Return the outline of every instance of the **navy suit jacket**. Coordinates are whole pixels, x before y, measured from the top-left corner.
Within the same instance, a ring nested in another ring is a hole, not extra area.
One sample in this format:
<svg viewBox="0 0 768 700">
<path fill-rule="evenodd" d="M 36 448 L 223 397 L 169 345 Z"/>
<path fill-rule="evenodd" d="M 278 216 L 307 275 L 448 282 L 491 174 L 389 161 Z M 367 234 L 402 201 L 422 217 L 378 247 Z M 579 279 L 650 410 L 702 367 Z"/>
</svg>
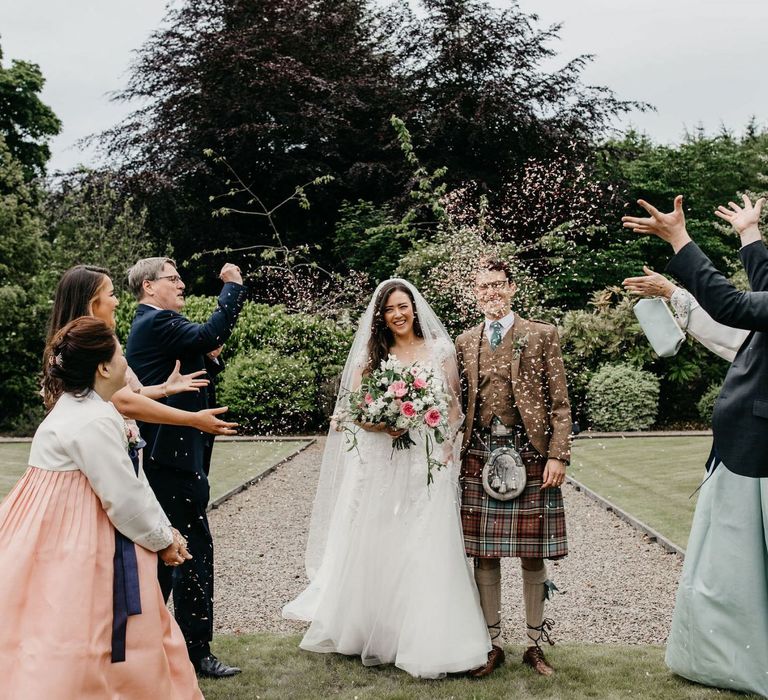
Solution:
<svg viewBox="0 0 768 700">
<path fill-rule="evenodd" d="M 713 417 L 714 451 L 731 472 L 748 477 L 768 477 L 768 290 L 768 250 L 761 240 L 741 248 L 740 255 L 752 287 L 753 292 L 742 292 L 733 287 L 694 242 L 687 244 L 672 259 L 666 269 L 683 283 L 713 319 L 725 325 L 752 331 L 739 350 L 727 373 L 722 389 L 715 403 Z"/>
<path fill-rule="evenodd" d="M 245 286 L 230 282 L 225 284 L 219 296 L 217 308 L 204 324 L 193 323 L 175 311 L 159 310 L 147 305 L 139 304 L 127 341 L 126 357 L 129 365 L 144 385 L 162 384 L 171 372 L 177 359 L 181 361 L 180 371 L 185 374 L 200 370 L 208 370 L 210 380 L 223 367 L 208 360 L 206 354 L 225 343 L 231 334 L 246 297 Z M 192 472 L 208 471 L 210 456 L 210 436 L 196 429 L 189 427 L 140 423 L 139 427 L 143 438 L 147 443 L 144 454 L 158 466 L 165 465 Z M 183 392 L 161 400 L 174 408 L 192 412 L 211 407 L 211 389 L 198 392 Z"/>
</svg>

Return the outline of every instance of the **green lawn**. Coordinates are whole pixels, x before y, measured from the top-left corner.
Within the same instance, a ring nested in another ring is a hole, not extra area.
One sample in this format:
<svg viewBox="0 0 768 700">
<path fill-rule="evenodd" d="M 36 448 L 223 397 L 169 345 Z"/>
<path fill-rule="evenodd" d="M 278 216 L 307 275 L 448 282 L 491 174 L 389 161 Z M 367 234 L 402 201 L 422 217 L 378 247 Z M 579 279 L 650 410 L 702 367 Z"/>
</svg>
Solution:
<svg viewBox="0 0 768 700">
<path fill-rule="evenodd" d="M 212 501 L 236 487 L 258 476 L 271 466 L 307 444 L 306 440 L 285 440 L 283 441 L 236 441 L 230 442 L 218 441 L 213 452 L 211 474 L 211 497 Z M 0 499 L 7 494 L 26 469 L 30 443 L 0 443 Z"/>
<path fill-rule="evenodd" d="M 686 548 L 696 497 L 689 498 L 704 476 L 704 465 L 711 446 L 711 437 L 638 438 L 582 439 L 575 441 L 569 475 L 589 488 L 655 529 L 677 545 Z"/>
<path fill-rule="evenodd" d="M 0 498 L 3 498 L 12 488 L 27 468 L 27 460 L 29 453 L 30 443 L 26 442 L 16 442 L 12 443 L 0 443 Z"/>
<path fill-rule="evenodd" d="M 557 672 L 553 678 L 539 677 L 520 663 L 522 647 L 507 647 L 507 660 L 504 666 L 486 679 L 477 680 L 460 677 L 431 681 L 414 679 L 392 666 L 364 668 L 358 658 L 310 653 L 298 650 L 299 636 L 261 634 L 253 635 L 216 637 L 213 651 L 227 662 L 240 666 L 244 673 L 232 679 L 201 681 L 201 687 L 207 700 L 245 700 L 268 699 L 315 700 L 322 698 L 338 698 L 348 700 L 421 700 L 533 698 L 552 700 L 620 699 L 655 700 L 705 700 L 712 698 L 743 700 L 756 697 L 712 689 L 690 683 L 671 674 L 663 664 L 663 649 L 655 646 L 581 645 L 557 645 L 546 651 Z"/>
</svg>

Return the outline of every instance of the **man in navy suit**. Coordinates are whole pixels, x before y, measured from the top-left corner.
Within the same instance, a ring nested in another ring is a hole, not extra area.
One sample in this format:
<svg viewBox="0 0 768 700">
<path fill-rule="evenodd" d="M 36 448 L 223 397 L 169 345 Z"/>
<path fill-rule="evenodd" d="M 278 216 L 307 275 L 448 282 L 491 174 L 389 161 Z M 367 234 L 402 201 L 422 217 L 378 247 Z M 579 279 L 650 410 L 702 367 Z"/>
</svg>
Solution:
<svg viewBox="0 0 768 700">
<path fill-rule="evenodd" d="M 172 523 L 186 538 L 192 559 L 176 570 L 159 565 L 159 579 L 166 601 L 173 591 L 175 615 L 186 641 L 190 658 L 199 674 L 212 677 L 234 676 L 240 670 L 224 664 L 209 651 L 213 628 L 213 543 L 206 514 L 209 497 L 208 477 L 213 437 L 193 428 L 140 423 L 140 431 L 147 444 L 144 450 L 144 469 L 152 488 Z M 193 323 L 180 314 L 184 304 L 184 284 L 172 259 L 160 257 L 140 260 L 129 271 L 129 287 L 139 302 L 127 342 L 126 356 L 132 369 L 144 385 L 162 383 L 179 358 L 183 374 L 206 369 L 212 378 L 223 368 L 217 352 L 230 336 L 246 297 L 239 267 L 226 263 L 219 274 L 224 284 L 218 299 L 217 307 L 204 324 Z M 210 393 L 205 390 L 198 392 L 184 392 L 162 399 L 168 405 L 187 411 L 209 408 Z"/>
</svg>

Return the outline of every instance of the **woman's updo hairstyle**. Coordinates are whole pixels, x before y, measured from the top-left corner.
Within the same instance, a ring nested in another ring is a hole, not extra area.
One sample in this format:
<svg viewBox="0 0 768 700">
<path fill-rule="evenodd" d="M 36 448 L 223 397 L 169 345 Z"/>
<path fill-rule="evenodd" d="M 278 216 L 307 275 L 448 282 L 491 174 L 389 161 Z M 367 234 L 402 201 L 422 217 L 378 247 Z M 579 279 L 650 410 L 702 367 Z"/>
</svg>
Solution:
<svg viewBox="0 0 768 700">
<path fill-rule="evenodd" d="M 103 320 L 90 316 L 82 316 L 71 321 L 53 335 L 46 348 L 47 363 L 43 370 L 43 389 L 45 405 L 50 410 L 64 391 L 80 396 L 87 394 L 93 387 L 98 365 L 111 360 L 116 350 L 117 339 L 113 330 Z"/>
</svg>

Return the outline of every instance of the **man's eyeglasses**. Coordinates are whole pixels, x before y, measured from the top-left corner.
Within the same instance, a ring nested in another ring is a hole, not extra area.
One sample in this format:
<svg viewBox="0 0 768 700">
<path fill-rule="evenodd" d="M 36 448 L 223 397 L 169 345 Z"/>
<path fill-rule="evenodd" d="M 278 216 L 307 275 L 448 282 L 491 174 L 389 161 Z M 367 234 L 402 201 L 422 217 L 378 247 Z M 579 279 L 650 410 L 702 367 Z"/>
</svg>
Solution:
<svg viewBox="0 0 768 700">
<path fill-rule="evenodd" d="M 164 276 L 159 276 L 154 279 L 157 280 L 168 279 L 172 284 L 176 284 L 182 281 L 182 278 L 178 275 L 168 275 Z"/>
<path fill-rule="evenodd" d="M 502 281 L 498 281 L 481 284 L 477 284 L 476 288 L 481 291 L 496 290 L 501 290 L 507 287 L 508 283 L 507 279 Z"/>
</svg>

